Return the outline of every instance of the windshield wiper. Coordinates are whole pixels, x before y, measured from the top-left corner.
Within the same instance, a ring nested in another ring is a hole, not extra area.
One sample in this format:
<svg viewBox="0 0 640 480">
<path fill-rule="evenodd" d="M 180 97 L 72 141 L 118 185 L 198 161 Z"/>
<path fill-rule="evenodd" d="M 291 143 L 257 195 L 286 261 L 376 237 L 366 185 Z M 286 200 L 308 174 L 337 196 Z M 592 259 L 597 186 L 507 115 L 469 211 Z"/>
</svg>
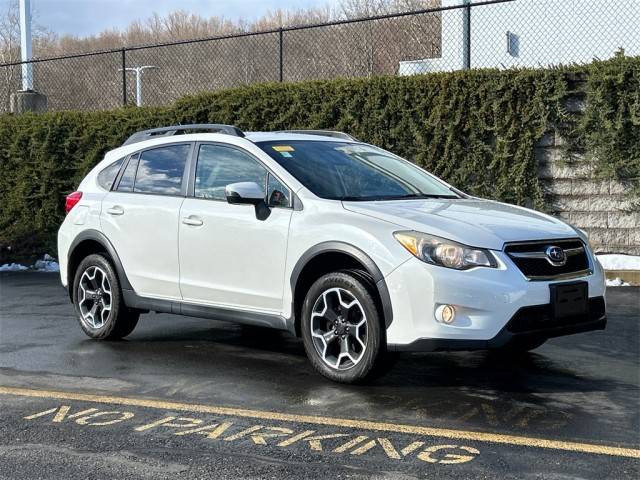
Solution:
<svg viewBox="0 0 640 480">
<path fill-rule="evenodd" d="M 348 196 L 338 196 L 334 197 L 326 197 L 333 200 L 348 201 L 373 201 L 378 199 L 375 197 L 368 197 Z"/>
<path fill-rule="evenodd" d="M 330 199 L 345 201 L 382 201 L 393 200 L 416 199 L 459 199 L 460 197 L 455 195 L 439 194 L 414 194 L 379 196 L 350 196 L 330 197 Z"/>
<path fill-rule="evenodd" d="M 456 195 L 440 194 L 427 194 L 423 193 L 417 194 L 413 193 L 413 194 L 400 195 L 396 196 L 390 196 L 380 197 L 381 200 L 389 200 L 412 199 L 433 199 L 431 198 L 440 199 L 452 199 L 461 198 Z"/>
<path fill-rule="evenodd" d="M 402 196 L 398 197 L 392 196 L 342 196 L 338 197 L 331 198 L 343 201 L 347 201 L 368 202 L 377 201 L 394 200 L 402 198 L 402 199 L 407 198 L 418 198 L 416 197 L 408 197 Z"/>
</svg>

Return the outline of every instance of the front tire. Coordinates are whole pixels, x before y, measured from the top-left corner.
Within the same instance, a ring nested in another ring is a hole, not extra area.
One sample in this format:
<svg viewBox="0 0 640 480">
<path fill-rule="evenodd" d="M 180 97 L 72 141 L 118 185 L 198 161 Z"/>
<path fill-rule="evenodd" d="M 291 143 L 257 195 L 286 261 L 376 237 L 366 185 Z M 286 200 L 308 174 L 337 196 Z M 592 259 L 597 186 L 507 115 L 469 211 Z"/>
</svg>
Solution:
<svg viewBox="0 0 640 480">
<path fill-rule="evenodd" d="M 305 350 L 310 361 L 316 370 L 324 376 L 334 381 L 342 383 L 357 383 L 365 381 L 376 371 L 384 352 L 384 332 L 381 325 L 381 316 L 374 297 L 375 293 L 371 284 L 359 272 L 343 271 L 326 274 L 318 279 L 309 289 L 302 308 L 301 329 Z"/>
<path fill-rule="evenodd" d="M 92 254 L 83 259 L 76 272 L 73 284 L 73 302 L 80 325 L 85 334 L 91 338 L 99 340 L 107 340 L 118 339 L 128 336 L 135 328 L 139 318 L 139 312 L 127 308 L 122 299 L 119 281 L 116 272 L 107 258 L 100 254 Z"/>
</svg>

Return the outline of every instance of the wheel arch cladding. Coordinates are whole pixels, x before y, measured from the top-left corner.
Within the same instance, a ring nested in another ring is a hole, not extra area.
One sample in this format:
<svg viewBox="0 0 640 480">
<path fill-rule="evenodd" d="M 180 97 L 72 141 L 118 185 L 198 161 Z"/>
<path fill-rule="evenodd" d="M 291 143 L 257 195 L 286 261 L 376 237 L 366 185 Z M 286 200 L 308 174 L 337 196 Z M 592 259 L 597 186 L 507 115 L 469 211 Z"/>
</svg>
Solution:
<svg viewBox="0 0 640 480">
<path fill-rule="evenodd" d="M 298 260 L 292 272 L 290 282 L 293 295 L 293 325 L 296 335 L 300 335 L 300 321 L 302 306 L 306 293 L 313 282 L 323 275 L 334 271 L 352 268 L 362 269 L 370 276 L 379 298 L 381 310 L 386 328 L 390 326 L 393 320 L 393 315 L 390 295 L 383 275 L 373 260 L 363 251 L 357 247 L 347 243 L 335 241 L 319 243 L 307 250 Z"/>
<path fill-rule="evenodd" d="M 111 261 L 116 271 L 120 285 L 123 290 L 133 290 L 129 282 L 120 259 L 115 249 L 109 240 L 102 232 L 93 229 L 89 229 L 80 233 L 74 240 L 69 248 L 68 259 L 68 268 L 67 275 L 68 285 L 73 285 L 73 281 L 77 268 L 86 256 L 95 253 L 106 253 Z M 69 294 L 72 298 L 72 288 L 69 288 Z"/>
</svg>

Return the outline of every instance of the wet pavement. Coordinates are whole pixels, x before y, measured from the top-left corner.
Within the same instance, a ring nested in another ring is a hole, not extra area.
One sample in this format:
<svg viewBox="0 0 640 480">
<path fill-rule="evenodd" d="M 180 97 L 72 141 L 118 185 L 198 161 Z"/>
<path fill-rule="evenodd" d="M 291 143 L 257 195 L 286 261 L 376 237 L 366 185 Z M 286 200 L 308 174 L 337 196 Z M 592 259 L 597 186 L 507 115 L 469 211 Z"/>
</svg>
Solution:
<svg viewBox="0 0 640 480">
<path fill-rule="evenodd" d="M 68 299 L 55 274 L 17 273 L 0 275 L 0 478 L 169 478 L 174 476 L 233 478 L 372 478 L 532 478 L 637 478 L 640 473 L 640 289 L 625 286 L 607 291 L 609 323 L 606 330 L 554 339 L 531 353 L 513 359 L 488 352 L 413 354 L 402 355 L 386 373 L 367 386 L 339 386 L 317 375 L 306 359 L 301 341 L 284 333 L 245 328 L 221 322 L 159 314 L 143 315 L 137 329 L 123 342 L 94 342 L 82 335 Z"/>
</svg>

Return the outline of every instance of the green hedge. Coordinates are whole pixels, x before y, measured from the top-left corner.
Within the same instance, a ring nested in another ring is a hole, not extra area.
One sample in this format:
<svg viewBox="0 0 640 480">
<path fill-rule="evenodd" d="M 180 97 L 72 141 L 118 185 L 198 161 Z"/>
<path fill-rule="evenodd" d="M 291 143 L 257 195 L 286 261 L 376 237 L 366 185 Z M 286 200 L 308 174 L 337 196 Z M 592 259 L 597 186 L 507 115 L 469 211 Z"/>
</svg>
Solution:
<svg viewBox="0 0 640 480">
<path fill-rule="evenodd" d="M 0 116 L 0 261 L 56 251 L 56 231 L 63 217 L 64 194 L 71 192 L 94 164 L 136 130 L 169 124 L 210 122 L 234 124 L 245 130 L 270 130 L 292 128 L 328 128 L 342 130 L 408 158 L 471 194 L 544 209 L 545 200 L 538 178 L 533 146 L 549 129 L 558 128 L 567 139 L 567 159 L 578 153 L 593 161 L 600 175 L 616 178 L 640 178 L 640 58 L 619 56 L 612 60 L 579 67 L 508 71 L 484 70 L 399 77 L 257 85 L 187 97 L 166 108 L 126 108 L 104 112 L 70 112 Z M 586 99 L 586 110 L 580 115 L 567 111 L 568 98 Z"/>
</svg>

